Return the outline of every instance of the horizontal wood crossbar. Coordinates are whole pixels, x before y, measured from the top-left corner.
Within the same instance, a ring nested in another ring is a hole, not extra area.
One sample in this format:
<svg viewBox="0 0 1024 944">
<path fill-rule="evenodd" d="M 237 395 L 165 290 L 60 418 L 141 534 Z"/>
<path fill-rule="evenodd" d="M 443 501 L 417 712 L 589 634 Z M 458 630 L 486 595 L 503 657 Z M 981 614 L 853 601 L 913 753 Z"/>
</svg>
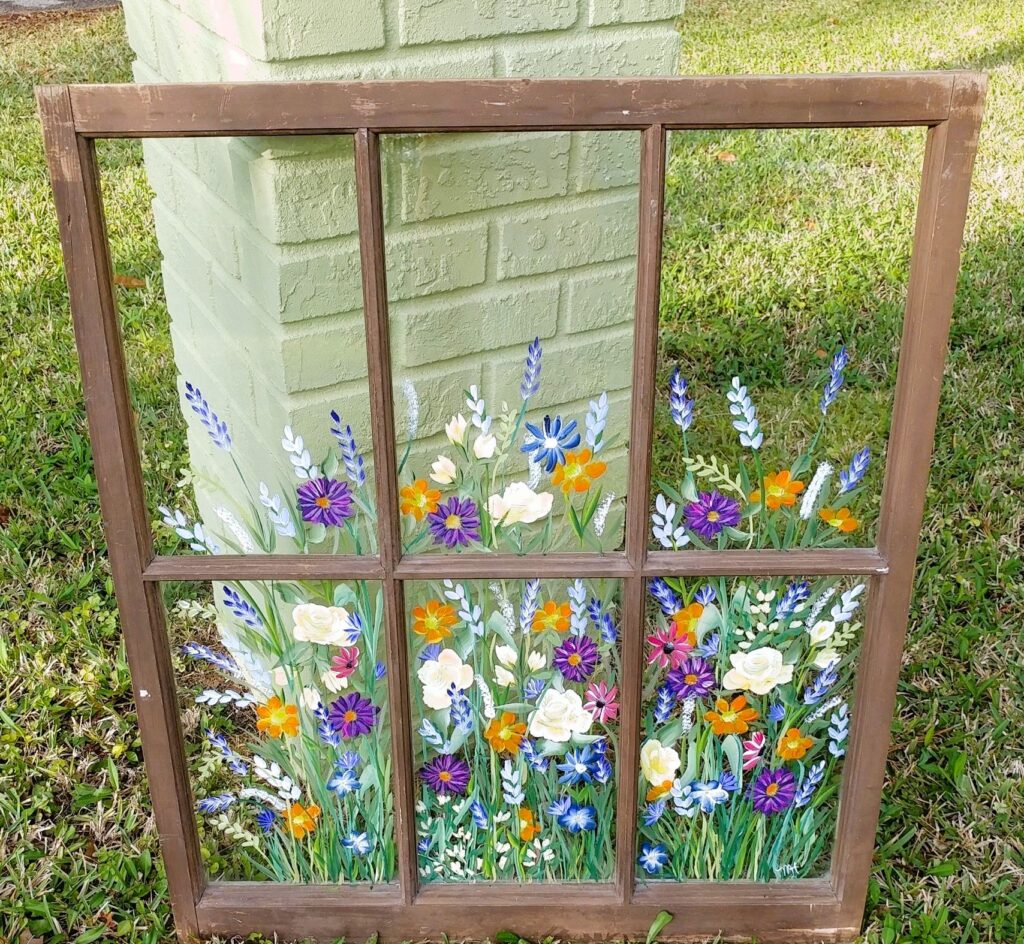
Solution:
<svg viewBox="0 0 1024 944">
<path fill-rule="evenodd" d="M 876 548 L 839 548 L 818 550 L 761 550 L 650 552 L 641 566 L 633 567 L 625 554 L 582 554 L 570 553 L 524 556 L 501 554 L 454 555 L 428 554 L 403 557 L 394 567 L 394 578 L 406 580 L 531 578 L 539 576 L 558 578 L 609 578 L 675 576 L 764 576 L 873 575 L 886 573 L 889 565 Z M 353 580 L 383 580 L 386 571 L 378 558 L 346 555 L 225 555 L 207 556 L 156 556 L 142 574 L 145 581 L 285 580 L 322 579 Z"/>
<path fill-rule="evenodd" d="M 641 129 L 658 123 L 667 129 L 928 126 L 947 119 L 956 72 L 933 72 L 895 76 L 882 74 L 795 76 L 687 77 L 656 79 L 511 79 L 400 81 L 333 83 L 326 82 L 72 86 L 70 92 L 77 132 L 88 137 L 137 137 L 354 133 L 362 128 L 377 133 L 417 132 Z"/>
</svg>

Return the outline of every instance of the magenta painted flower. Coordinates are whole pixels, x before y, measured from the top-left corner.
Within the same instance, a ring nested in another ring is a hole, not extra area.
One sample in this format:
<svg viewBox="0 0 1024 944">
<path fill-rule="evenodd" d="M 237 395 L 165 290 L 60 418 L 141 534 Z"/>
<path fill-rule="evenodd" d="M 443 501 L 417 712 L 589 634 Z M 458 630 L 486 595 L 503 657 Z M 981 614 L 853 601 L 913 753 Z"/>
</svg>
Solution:
<svg viewBox="0 0 1024 944">
<path fill-rule="evenodd" d="M 595 722 L 608 723 L 615 720 L 618 714 L 619 704 L 616 700 L 618 692 L 616 686 L 608 687 L 607 683 L 603 682 L 592 682 L 588 687 L 585 694 L 584 708 L 590 713 Z"/>
<path fill-rule="evenodd" d="M 352 497 L 349 484 L 324 477 L 308 480 L 297 488 L 298 503 L 303 520 L 315 524 L 339 527 L 354 513 Z"/>
<path fill-rule="evenodd" d="M 449 548 L 466 545 L 480 538 L 480 521 L 477 506 L 471 499 L 453 496 L 438 506 L 437 510 L 427 515 L 430 530 L 435 544 L 442 544 Z"/>
<path fill-rule="evenodd" d="M 339 653 L 332 658 L 331 665 L 331 669 L 334 675 L 341 679 L 347 678 L 353 674 L 357 668 L 359 663 L 359 651 L 357 647 L 353 646 L 339 648 Z"/>
<path fill-rule="evenodd" d="M 358 693 L 349 693 L 336 700 L 330 705 L 328 717 L 331 727 L 344 738 L 350 738 L 369 733 L 378 720 L 379 708 Z"/>
<path fill-rule="evenodd" d="M 763 732 L 752 732 L 748 739 L 743 740 L 742 767 L 743 771 L 749 771 L 758 765 L 761 759 L 761 753 L 767 738 Z"/>
<path fill-rule="evenodd" d="M 724 528 L 737 525 L 741 520 L 740 505 L 736 500 L 727 497 L 716 491 L 699 493 L 697 501 L 688 504 L 685 511 L 686 525 L 705 541 L 712 541 Z"/>
<path fill-rule="evenodd" d="M 673 622 L 667 628 L 663 628 L 646 637 L 646 641 L 651 647 L 651 651 L 648 656 L 648 664 L 656 664 L 663 668 L 676 668 L 684 661 L 693 647 L 688 634 L 678 632 Z"/>
<path fill-rule="evenodd" d="M 774 815 L 787 809 L 793 802 L 796 790 L 795 778 L 791 772 L 783 767 L 774 770 L 763 769 L 755 781 L 752 791 L 753 806 L 756 811 L 765 815 Z"/>
<path fill-rule="evenodd" d="M 576 637 L 571 636 L 553 650 L 553 662 L 566 680 L 574 682 L 583 682 L 593 673 L 599 657 L 598 648 L 595 642 L 587 636 Z"/>
<path fill-rule="evenodd" d="M 451 794 L 460 795 L 465 794 L 470 778 L 470 767 L 465 760 L 450 754 L 440 754 L 422 767 L 420 771 L 420 777 L 433 791 L 442 796 Z"/>
<path fill-rule="evenodd" d="M 666 680 L 669 687 L 679 700 L 684 700 L 688 698 L 702 698 L 710 694 L 716 686 L 715 673 L 710 663 L 702 657 L 690 657 L 681 662 L 678 666 L 669 672 Z"/>
</svg>

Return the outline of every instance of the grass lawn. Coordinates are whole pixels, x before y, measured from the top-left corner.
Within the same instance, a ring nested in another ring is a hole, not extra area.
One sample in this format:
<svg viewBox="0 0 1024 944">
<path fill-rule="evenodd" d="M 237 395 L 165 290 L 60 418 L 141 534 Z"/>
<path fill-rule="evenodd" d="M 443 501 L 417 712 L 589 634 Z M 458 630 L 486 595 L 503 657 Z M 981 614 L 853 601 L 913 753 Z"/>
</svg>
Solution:
<svg viewBox="0 0 1024 944">
<path fill-rule="evenodd" d="M 865 925 L 868 942 L 1008 942 L 1024 939 L 1024 790 L 1024 593 L 1020 557 L 1024 528 L 1024 460 L 1020 434 L 1024 379 L 1024 8 L 1014 0 L 861 0 L 839 7 L 824 0 L 754 4 L 733 0 L 691 0 L 683 24 L 682 72 L 713 73 L 977 67 L 990 73 L 990 89 L 945 382 L 911 625 Z M 129 81 L 131 58 L 119 13 L 0 22 L 0 431 L 0 941 L 165 940 L 170 925 L 124 657 L 104 551 L 56 231 L 32 97 L 33 84 L 49 81 Z M 669 170 L 662 351 L 665 374 L 674 361 L 715 389 L 738 368 L 759 396 L 769 433 L 785 434 L 807 409 L 795 385 L 840 336 L 849 342 L 857 360 L 842 418 L 852 442 L 879 442 L 885 435 L 922 137 L 901 130 L 859 133 L 701 133 L 676 138 Z M 148 221 L 148 195 L 137 146 L 120 143 L 103 149 L 118 289 L 140 405 L 148 416 L 176 430 L 157 250 Z M 167 483 L 182 463 L 180 438 L 164 433 L 171 449 L 149 465 L 149 474 Z M 668 472 L 672 459 L 659 449 L 660 466 Z"/>
</svg>

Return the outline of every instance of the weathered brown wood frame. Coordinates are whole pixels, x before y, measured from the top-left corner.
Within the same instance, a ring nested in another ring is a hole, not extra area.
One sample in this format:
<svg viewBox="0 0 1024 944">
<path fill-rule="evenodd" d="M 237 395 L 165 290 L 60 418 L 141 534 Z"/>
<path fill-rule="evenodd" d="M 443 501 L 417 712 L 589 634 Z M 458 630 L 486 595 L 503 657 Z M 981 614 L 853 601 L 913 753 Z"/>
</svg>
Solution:
<svg viewBox="0 0 1024 944">
<path fill-rule="evenodd" d="M 662 938 L 681 939 L 716 933 L 765 941 L 848 940 L 859 930 L 870 868 L 908 609 L 985 81 L 978 73 L 605 80 L 519 80 L 127 86 L 49 86 L 37 90 L 63 247 L 103 516 L 175 921 L 181 936 L 274 932 L 286 937 L 366 937 L 378 929 L 387 940 L 489 936 L 505 925 L 529 934 L 594 939 L 642 936 L 660 909 L 676 915 Z M 384 582 L 390 677 L 406 677 L 402 582 L 413 578 L 534 576 L 538 560 L 497 555 L 402 557 L 399 541 L 378 138 L 383 132 L 637 130 L 642 136 L 630 469 L 625 552 L 605 555 L 560 554 L 543 557 L 544 575 L 622 578 L 623 665 L 616 871 L 612 884 L 568 886 L 417 886 L 408 692 L 403 684 L 390 685 L 399 869 L 396 883 L 375 888 L 207 882 L 201 864 L 159 585 L 162 580 L 365 578 Z M 666 131 L 674 129 L 844 127 L 923 126 L 928 128 L 877 545 L 867 549 L 802 551 L 648 552 L 646 535 L 659 297 Z M 94 146 L 95 138 L 352 133 L 355 139 L 358 209 L 377 492 L 382 509 L 379 557 L 155 557 L 124 365 Z M 634 886 L 643 591 L 647 576 L 865 574 L 871 584 L 851 737 L 830 876 L 775 883 L 692 883 Z"/>
</svg>

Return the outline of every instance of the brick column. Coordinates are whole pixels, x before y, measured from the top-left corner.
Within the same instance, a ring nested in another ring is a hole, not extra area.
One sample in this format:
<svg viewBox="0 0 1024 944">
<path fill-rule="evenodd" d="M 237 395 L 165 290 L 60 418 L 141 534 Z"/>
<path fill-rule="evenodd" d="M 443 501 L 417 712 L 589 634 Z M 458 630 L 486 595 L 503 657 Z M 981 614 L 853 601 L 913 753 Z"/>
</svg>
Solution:
<svg viewBox="0 0 1024 944">
<path fill-rule="evenodd" d="M 428 136 L 390 140 L 386 149 L 385 186 L 395 377 L 412 379 L 421 399 L 420 438 L 439 435 L 463 388 L 477 382 L 497 395 L 517 387 L 526 342 L 539 334 L 545 343 L 545 379 L 537 405 L 575 407 L 607 386 L 613 405 L 628 396 L 636 220 L 637 135 L 629 133 Z M 351 146 L 341 139 L 173 139 L 145 144 L 177 366 L 182 377 L 193 381 L 235 428 L 235 457 L 253 476 L 286 478 L 288 466 L 277 445 L 286 422 L 304 434 L 315 454 L 328 446 L 327 417 L 331 408 L 353 418 L 361 443 L 369 446 Z M 679 39 L 674 25 L 682 0 L 162 0 L 123 0 L 138 82 L 523 76 L 642 76 L 675 74 Z M 232 479 L 224 459 L 192 425 L 191 453 L 203 517 L 216 529 L 217 481 Z"/>
</svg>

